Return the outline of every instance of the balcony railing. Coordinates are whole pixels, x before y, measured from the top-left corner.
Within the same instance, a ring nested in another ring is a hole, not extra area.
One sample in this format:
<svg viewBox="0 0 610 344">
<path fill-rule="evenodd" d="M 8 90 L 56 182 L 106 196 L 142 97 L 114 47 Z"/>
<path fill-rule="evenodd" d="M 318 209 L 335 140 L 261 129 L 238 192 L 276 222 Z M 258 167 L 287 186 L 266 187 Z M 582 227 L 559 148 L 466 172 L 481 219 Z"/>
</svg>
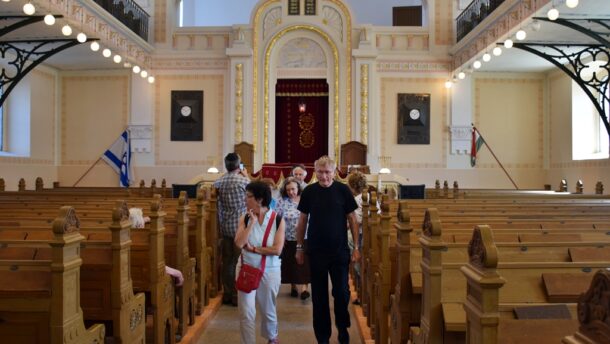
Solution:
<svg viewBox="0 0 610 344">
<path fill-rule="evenodd" d="M 149 16 L 134 0 L 93 0 L 131 30 L 146 41 L 148 40 L 148 26 Z"/>
<path fill-rule="evenodd" d="M 463 38 L 505 1 L 503 0 L 473 0 L 470 4 L 458 17 L 456 20 L 457 32 L 457 41 L 459 42 Z"/>
</svg>

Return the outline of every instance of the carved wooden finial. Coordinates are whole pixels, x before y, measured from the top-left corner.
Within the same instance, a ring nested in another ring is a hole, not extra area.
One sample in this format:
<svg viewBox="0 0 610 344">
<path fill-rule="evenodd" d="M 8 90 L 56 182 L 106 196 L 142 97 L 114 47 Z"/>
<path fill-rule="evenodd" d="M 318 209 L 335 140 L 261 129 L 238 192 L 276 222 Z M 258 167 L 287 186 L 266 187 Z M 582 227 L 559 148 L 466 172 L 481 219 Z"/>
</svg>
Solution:
<svg viewBox="0 0 610 344">
<path fill-rule="evenodd" d="M 381 209 L 381 210 L 384 215 L 388 215 L 389 213 L 389 202 L 390 198 L 389 195 L 384 194 L 383 196 L 382 194 Z"/>
<path fill-rule="evenodd" d="M 167 182 L 166 184 L 166 180 L 167 179 L 163 178 L 161 183 L 161 187 L 164 188 L 166 188 Z"/>
<path fill-rule="evenodd" d="M 583 192 L 584 187 L 583 184 L 582 180 L 578 180 L 576 184 L 576 193 L 578 194 L 582 194 Z"/>
<path fill-rule="evenodd" d="M 599 181 L 596 183 L 596 189 L 595 193 L 598 194 L 603 194 L 604 190 L 603 182 Z M 1 184 L 0 182 L 0 187 L 3 186 L 2 182 Z"/>
<path fill-rule="evenodd" d="M 400 200 L 399 203 L 398 213 L 397 217 L 400 222 L 405 223 L 410 223 L 410 216 L 408 208 L 408 201 L 406 200 Z"/>
<path fill-rule="evenodd" d="M 129 208 L 126 201 L 122 200 L 120 200 L 115 203 L 115 207 L 113 210 L 112 216 L 113 222 L 119 222 L 125 221 L 129 219 Z"/>
<path fill-rule="evenodd" d="M 447 180 L 444 180 L 443 184 L 443 188 L 444 190 L 448 190 L 449 189 L 448 182 Z"/>
<path fill-rule="evenodd" d="M 205 197 L 205 190 L 203 188 L 199 187 L 197 190 L 196 198 L 198 202 L 203 202 Z"/>
<path fill-rule="evenodd" d="M 370 194 L 370 203 L 371 207 L 376 208 L 377 206 L 377 191 L 372 191 Z"/>
<path fill-rule="evenodd" d="M 24 178 L 20 178 L 18 184 L 18 191 L 25 191 L 26 186 L 25 184 L 25 180 Z"/>
<path fill-rule="evenodd" d="M 440 219 L 437 208 L 428 208 L 426 211 L 424 221 L 422 227 L 423 232 L 427 237 L 440 236 L 441 234 L 441 224 Z"/>
<path fill-rule="evenodd" d="M 188 204 L 188 199 L 187 192 L 185 191 L 180 191 L 179 198 L 179 206 L 187 206 Z"/>
<path fill-rule="evenodd" d="M 453 187 L 454 191 L 459 190 L 459 186 L 457 181 L 454 181 L 453 183 Z"/>
<path fill-rule="evenodd" d="M 156 186 L 156 179 L 152 179 L 151 182 L 151 188 L 153 188 L 153 190 Z"/>
<path fill-rule="evenodd" d="M 568 190 L 567 181 L 566 179 L 562 179 L 560 183 L 559 193 L 560 192 L 567 192 Z"/>
<path fill-rule="evenodd" d="M 498 263 L 498 251 L 494 241 L 492 231 L 490 227 L 486 225 L 477 225 L 474 230 L 472 238 L 469 243 L 468 250 L 470 264 L 479 268 L 496 268 Z"/>
<path fill-rule="evenodd" d="M 440 181 L 437 179 L 435 182 L 435 189 L 440 190 Z"/>
<path fill-rule="evenodd" d="M 154 212 L 162 211 L 164 208 L 164 201 L 161 195 L 159 194 L 154 194 L 153 196 L 153 200 L 151 203 L 151 211 Z"/>
<path fill-rule="evenodd" d="M 141 180 L 139 184 L 140 189 L 141 188 L 144 188 L 145 186 L 145 181 L 143 180 Z"/>
<path fill-rule="evenodd" d="M 369 191 L 367 186 L 363 191 L 362 194 L 362 203 L 364 204 L 368 204 L 369 198 Z"/>
<path fill-rule="evenodd" d="M 79 231 L 80 227 L 80 222 L 73 207 L 69 206 L 64 206 L 60 208 L 58 217 L 54 220 L 52 225 L 52 229 L 55 234 L 66 234 Z"/>
<path fill-rule="evenodd" d="M 610 272 L 606 270 L 599 270 L 594 276 L 587 292 L 582 294 L 579 299 L 577 307 L 578 319 L 580 324 L 579 333 L 587 337 L 594 343 L 607 343 L 610 339 L 610 326 L 608 326 L 610 314 L 610 305 L 608 301 L 610 298 Z"/>
<path fill-rule="evenodd" d="M 35 181 L 35 190 L 38 191 L 42 191 L 44 186 L 44 183 L 42 178 L 41 177 L 37 177 Z"/>
<path fill-rule="evenodd" d="M 6 186 L 5 185 L 5 180 L 2 178 L 0 178 L 0 191 L 5 191 Z"/>
</svg>

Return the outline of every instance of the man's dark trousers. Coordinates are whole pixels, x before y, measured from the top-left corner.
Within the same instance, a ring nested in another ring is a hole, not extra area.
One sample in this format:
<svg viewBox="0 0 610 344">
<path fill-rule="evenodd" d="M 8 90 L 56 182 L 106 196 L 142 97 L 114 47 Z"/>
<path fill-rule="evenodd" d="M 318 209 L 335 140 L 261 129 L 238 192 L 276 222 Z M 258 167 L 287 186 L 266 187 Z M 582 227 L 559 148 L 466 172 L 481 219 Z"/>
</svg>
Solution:
<svg viewBox="0 0 610 344">
<path fill-rule="evenodd" d="M 334 254 L 327 254 L 314 252 L 309 254 L 311 277 L 312 298 L 313 308 L 313 325 L 316 338 L 319 343 L 327 343 L 331 335 L 331 321 L 329 305 L 328 286 L 328 276 L 330 275 L 332 286 L 332 293 L 334 300 L 335 326 L 339 329 L 345 329 L 350 327 L 350 318 L 348 310 L 350 295 L 348 280 L 348 276 L 350 259 L 349 251 L 347 250 Z"/>
<path fill-rule="evenodd" d="M 226 236 L 223 236 L 221 241 L 222 259 L 222 277 L 224 294 L 223 295 L 223 301 L 226 303 L 237 303 L 237 291 L 235 287 L 235 271 L 237 262 L 242 250 L 234 244 L 234 238 Z"/>
</svg>

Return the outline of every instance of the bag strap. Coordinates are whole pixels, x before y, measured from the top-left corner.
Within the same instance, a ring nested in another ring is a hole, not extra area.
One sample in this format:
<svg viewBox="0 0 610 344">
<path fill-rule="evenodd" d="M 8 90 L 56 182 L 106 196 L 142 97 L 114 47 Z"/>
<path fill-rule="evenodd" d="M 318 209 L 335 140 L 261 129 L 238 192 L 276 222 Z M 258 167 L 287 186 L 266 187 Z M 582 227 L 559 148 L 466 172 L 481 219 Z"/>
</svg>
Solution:
<svg viewBox="0 0 610 344">
<path fill-rule="evenodd" d="M 272 213 L 267 225 L 262 244 L 262 247 L 266 247 L 266 245 L 271 229 L 271 228 L 274 223 L 276 215 L 275 211 L 270 210 Z M 261 271 L 264 272 L 266 263 L 266 255 L 262 255 L 261 262 Z"/>
</svg>

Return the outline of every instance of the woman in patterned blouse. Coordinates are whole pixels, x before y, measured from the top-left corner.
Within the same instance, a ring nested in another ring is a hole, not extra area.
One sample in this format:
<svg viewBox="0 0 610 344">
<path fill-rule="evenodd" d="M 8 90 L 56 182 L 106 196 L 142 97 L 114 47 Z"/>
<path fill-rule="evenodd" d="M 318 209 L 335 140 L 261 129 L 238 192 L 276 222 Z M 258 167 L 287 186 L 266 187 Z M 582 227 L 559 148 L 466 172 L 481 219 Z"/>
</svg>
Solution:
<svg viewBox="0 0 610 344">
<path fill-rule="evenodd" d="M 285 222 L 285 242 L 283 251 L 281 256 L 282 260 L 281 269 L 281 279 L 283 284 L 291 283 L 291 297 L 298 297 L 300 293 L 301 300 L 305 300 L 309 298 L 310 294 L 307 289 L 307 285 L 310 281 L 309 261 L 306 258 L 304 264 L 300 265 L 296 263 L 295 255 L 297 247 L 296 242 L 296 226 L 301 212 L 297 209 L 300 199 L 301 189 L 300 184 L 297 179 L 293 177 L 285 179 L 280 190 L 281 198 L 276 206 L 276 211 L 281 215 Z"/>
</svg>

